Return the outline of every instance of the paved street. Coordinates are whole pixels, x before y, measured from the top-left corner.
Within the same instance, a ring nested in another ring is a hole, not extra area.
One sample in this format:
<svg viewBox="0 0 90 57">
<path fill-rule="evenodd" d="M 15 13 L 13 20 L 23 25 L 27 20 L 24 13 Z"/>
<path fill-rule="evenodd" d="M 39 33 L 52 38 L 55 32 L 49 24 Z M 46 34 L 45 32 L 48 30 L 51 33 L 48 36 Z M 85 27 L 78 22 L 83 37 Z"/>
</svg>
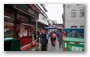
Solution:
<svg viewBox="0 0 90 57">
<path fill-rule="evenodd" d="M 60 49 L 59 47 L 59 43 L 56 39 L 56 46 L 55 47 L 51 45 L 51 41 L 49 37 L 48 43 L 48 47 L 47 51 L 62 51 L 62 46 Z M 27 50 L 30 51 L 35 51 L 36 49 L 36 47 L 32 47 L 34 48 Z"/>
<path fill-rule="evenodd" d="M 62 46 L 60 49 L 59 47 L 59 43 L 56 39 L 56 46 L 55 47 L 51 45 L 51 42 L 49 38 L 48 43 L 48 50 L 46 51 L 62 51 Z"/>
</svg>

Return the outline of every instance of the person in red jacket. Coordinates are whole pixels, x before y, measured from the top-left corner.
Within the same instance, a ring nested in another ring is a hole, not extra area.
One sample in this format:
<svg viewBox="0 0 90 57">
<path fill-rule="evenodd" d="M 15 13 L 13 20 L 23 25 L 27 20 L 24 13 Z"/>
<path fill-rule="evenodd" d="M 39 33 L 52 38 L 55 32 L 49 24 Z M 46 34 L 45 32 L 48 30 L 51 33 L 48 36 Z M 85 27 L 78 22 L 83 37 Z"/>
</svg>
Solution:
<svg viewBox="0 0 90 57">
<path fill-rule="evenodd" d="M 66 31 L 62 32 L 62 36 L 66 36 L 66 32 L 64 32 Z"/>
</svg>

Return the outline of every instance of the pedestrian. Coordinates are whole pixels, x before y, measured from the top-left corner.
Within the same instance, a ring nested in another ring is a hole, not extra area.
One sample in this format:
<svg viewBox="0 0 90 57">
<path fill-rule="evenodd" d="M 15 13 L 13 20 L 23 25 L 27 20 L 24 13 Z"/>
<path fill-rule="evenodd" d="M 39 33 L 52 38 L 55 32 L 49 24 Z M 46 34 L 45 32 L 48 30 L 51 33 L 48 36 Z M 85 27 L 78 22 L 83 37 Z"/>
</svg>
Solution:
<svg viewBox="0 0 90 57">
<path fill-rule="evenodd" d="M 60 31 L 58 31 L 57 33 L 58 39 L 60 35 Z"/>
<path fill-rule="evenodd" d="M 66 31 L 64 31 L 60 33 L 63 35 L 61 36 L 66 37 Z"/>
<path fill-rule="evenodd" d="M 49 35 L 47 30 L 46 35 L 46 42 L 48 48 L 48 43 Z"/>
<path fill-rule="evenodd" d="M 52 38 L 53 30 L 50 34 L 51 41 L 51 45 L 53 45 L 52 42 Z"/>
<path fill-rule="evenodd" d="M 75 30 L 72 30 L 71 35 L 73 38 L 75 35 Z"/>
<path fill-rule="evenodd" d="M 53 32 L 52 37 L 52 45 L 55 46 L 56 40 L 56 34 L 57 33 Z"/>
<path fill-rule="evenodd" d="M 48 34 L 50 38 L 50 31 L 48 31 Z"/>
<path fill-rule="evenodd" d="M 60 31 L 61 33 L 59 36 L 59 47 L 60 49 L 63 39 L 63 35 L 62 31 Z"/>
<path fill-rule="evenodd" d="M 38 37 L 41 38 L 42 50 L 43 51 L 47 51 L 46 46 L 47 48 L 46 44 L 47 45 L 46 35 L 45 30 L 41 30 L 41 35 Z"/>
</svg>

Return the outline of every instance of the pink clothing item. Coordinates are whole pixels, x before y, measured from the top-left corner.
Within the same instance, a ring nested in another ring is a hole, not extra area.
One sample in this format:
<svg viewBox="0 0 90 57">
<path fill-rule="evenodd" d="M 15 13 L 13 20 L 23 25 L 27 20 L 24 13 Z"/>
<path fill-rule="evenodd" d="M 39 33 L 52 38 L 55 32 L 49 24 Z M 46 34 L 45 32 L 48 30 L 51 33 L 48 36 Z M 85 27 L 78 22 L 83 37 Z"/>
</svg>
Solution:
<svg viewBox="0 0 90 57">
<path fill-rule="evenodd" d="M 52 38 L 56 38 L 56 34 L 54 32 L 52 35 Z"/>
</svg>

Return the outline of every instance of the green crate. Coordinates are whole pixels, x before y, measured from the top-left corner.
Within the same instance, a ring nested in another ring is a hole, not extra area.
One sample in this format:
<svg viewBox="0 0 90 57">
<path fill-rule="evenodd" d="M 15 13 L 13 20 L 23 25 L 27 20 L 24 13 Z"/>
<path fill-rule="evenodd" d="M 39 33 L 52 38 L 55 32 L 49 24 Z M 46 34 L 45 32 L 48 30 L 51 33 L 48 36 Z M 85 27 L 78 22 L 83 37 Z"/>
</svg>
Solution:
<svg viewBox="0 0 90 57">
<path fill-rule="evenodd" d="M 16 40 L 16 38 L 4 38 L 4 51 L 20 51 L 20 40 Z"/>
</svg>

